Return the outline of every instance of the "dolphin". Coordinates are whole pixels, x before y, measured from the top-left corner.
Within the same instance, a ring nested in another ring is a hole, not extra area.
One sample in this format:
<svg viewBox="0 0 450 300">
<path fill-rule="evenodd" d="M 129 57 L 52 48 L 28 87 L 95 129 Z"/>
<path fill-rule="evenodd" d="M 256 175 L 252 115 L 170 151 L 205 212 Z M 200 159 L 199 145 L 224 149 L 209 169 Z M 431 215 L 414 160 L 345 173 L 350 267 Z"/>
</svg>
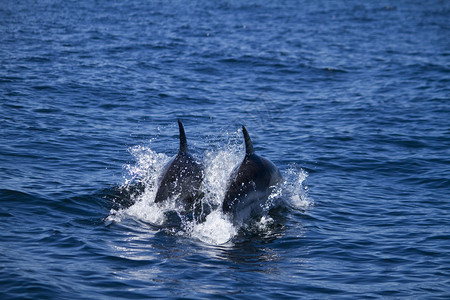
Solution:
<svg viewBox="0 0 450 300">
<path fill-rule="evenodd" d="M 224 214 L 229 215 L 234 224 L 241 224 L 251 217 L 262 215 L 267 199 L 277 184 L 281 182 L 282 178 L 279 170 L 271 161 L 254 153 L 253 144 L 247 131 L 244 125 L 242 131 L 244 136 L 246 152 L 243 160 L 232 172 L 228 182 L 224 199 L 222 203 L 222 210 Z"/>
<path fill-rule="evenodd" d="M 180 140 L 180 145 L 178 153 L 171 159 L 165 167 L 159 180 L 158 188 L 155 199 L 155 203 L 159 203 L 164 201 L 171 197 L 175 197 L 185 203 L 190 204 L 194 203 L 196 199 L 200 196 L 200 188 L 203 178 L 203 172 L 204 168 L 202 164 L 196 161 L 192 155 L 188 151 L 186 136 L 182 122 L 178 120 Z"/>
</svg>

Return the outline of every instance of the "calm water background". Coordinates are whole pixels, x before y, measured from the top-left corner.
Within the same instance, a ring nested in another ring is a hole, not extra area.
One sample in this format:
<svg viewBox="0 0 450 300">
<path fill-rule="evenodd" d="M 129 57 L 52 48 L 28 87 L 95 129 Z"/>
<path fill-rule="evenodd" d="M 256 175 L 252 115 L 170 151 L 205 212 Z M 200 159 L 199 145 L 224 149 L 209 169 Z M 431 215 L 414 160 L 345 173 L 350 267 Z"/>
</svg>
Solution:
<svg viewBox="0 0 450 300">
<path fill-rule="evenodd" d="M 5 1 L 0 6 L 0 298 L 42 299 L 181 298 L 267 299 L 388 298 L 450 299 L 450 21 L 450 1 L 206 1 Z M 260 154 L 271 159 L 284 172 L 291 169 L 308 171 L 307 181 L 290 181 L 308 190 L 305 207 L 288 206 L 265 230 L 241 232 L 224 244 L 217 245 L 159 229 L 134 216 L 110 223 L 104 222 L 117 203 L 108 195 L 129 178 L 128 167 L 136 163 L 129 150 L 138 145 L 171 157 L 177 150 L 177 117 L 183 119 L 191 148 L 199 156 L 224 144 L 243 145 L 237 128 L 245 123 Z"/>
</svg>

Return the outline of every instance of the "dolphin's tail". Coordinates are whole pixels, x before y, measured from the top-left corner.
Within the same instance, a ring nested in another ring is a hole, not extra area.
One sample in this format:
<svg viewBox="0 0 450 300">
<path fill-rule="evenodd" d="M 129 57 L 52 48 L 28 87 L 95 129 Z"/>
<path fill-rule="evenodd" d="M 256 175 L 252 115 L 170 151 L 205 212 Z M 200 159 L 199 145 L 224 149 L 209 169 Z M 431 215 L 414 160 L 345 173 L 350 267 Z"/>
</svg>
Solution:
<svg viewBox="0 0 450 300">
<path fill-rule="evenodd" d="M 242 126 L 242 130 L 244 135 L 246 150 L 246 155 L 250 155 L 254 154 L 253 145 L 249 135 L 245 127 L 246 126 Z"/>
<path fill-rule="evenodd" d="M 188 150 L 186 137 L 183 125 L 181 121 L 179 119 L 178 121 L 179 128 L 180 140 L 180 145 L 179 152 L 184 152 L 185 154 Z"/>
</svg>

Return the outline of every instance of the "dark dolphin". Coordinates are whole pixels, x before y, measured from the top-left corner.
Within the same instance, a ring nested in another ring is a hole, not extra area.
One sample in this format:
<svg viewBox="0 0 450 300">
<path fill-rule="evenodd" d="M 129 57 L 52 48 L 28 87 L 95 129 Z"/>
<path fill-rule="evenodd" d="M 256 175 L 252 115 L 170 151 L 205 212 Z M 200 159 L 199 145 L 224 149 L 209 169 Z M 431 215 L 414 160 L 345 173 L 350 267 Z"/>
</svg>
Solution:
<svg viewBox="0 0 450 300">
<path fill-rule="evenodd" d="M 242 162 L 233 171 L 230 177 L 227 187 L 226 192 L 222 206 L 223 213 L 230 215 L 231 219 L 235 224 L 239 224 L 253 216 L 258 216 L 262 214 L 267 200 L 270 194 L 278 183 L 281 182 L 281 175 L 277 167 L 269 160 L 255 154 L 253 148 L 253 144 L 244 125 L 242 129 L 245 141 L 246 153 Z"/>
<path fill-rule="evenodd" d="M 158 188 L 155 199 L 155 203 L 161 202 L 169 198 L 173 197 L 189 204 L 193 203 L 200 195 L 200 188 L 203 178 L 203 165 L 196 161 L 192 155 L 188 153 L 188 149 L 186 137 L 182 122 L 178 120 L 180 139 L 180 147 L 178 152 L 165 167 L 161 177 L 160 178 Z"/>
</svg>

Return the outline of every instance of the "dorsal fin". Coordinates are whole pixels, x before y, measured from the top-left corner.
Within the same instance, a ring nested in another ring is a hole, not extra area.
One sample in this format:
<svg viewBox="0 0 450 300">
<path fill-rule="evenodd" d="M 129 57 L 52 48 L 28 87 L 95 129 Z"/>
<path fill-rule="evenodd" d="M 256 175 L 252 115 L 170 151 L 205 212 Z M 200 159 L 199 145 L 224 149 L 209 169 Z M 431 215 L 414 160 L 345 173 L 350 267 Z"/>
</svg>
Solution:
<svg viewBox="0 0 450 300">
<path fill-rule="evenodd" d="M 253 145 L 249 135 L 245 127 L 246 126 L 242 126 L 242 130 L 244 135 L 246 151 L 246 156 L 254 154 Z"/>
<path fill-rule="evenodd" d="M 180 144 L 179 153 L 187 153 L 188 150 L 186 137 L 183 125 L 181 121 L 179 120 L 178 119 L 179 130 L 180 140 Z"/>
</svg>

